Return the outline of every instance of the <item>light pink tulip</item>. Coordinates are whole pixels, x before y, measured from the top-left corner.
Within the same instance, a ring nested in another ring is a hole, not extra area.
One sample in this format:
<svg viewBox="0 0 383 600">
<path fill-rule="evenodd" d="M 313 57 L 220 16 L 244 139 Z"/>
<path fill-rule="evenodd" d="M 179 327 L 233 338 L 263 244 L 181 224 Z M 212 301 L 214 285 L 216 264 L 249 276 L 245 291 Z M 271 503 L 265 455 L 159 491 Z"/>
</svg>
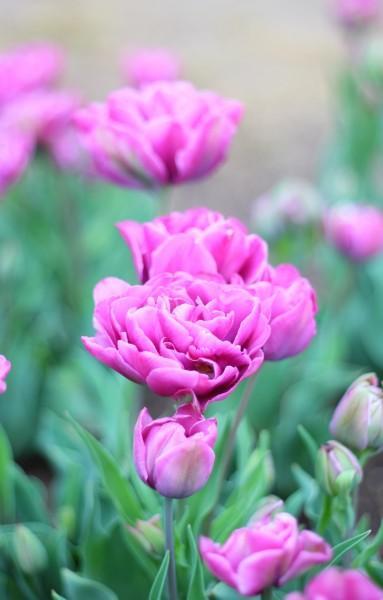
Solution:
<svg viewBox="0 0 383 600">
<path fill-rule="evenodd" d="M 383 212 L 374 206 L 353 204 L 344 204 L 342 205 L 337 205 L 328 211 L 324 218 L 324 227 L 326 236 L 329 242 L 333 244 L 339 251 L 351 260 L 357 262 L 364 261 L 374 256 L 383 250 Z"/>
<path fill-rule="evenodd" d="M 306 571 L 313 566 L 330 560 L 332 553 L 331 548 L 320 536 L 308 530 L 299 531 L 296 519 L 288 513 L 279 513 L 272 517 L 265 517 L 247 527 L 235 530 L 223 545 L 218 544 L 206 537 L 201 537 L 199 546 L 202 557 L 207 567 L 217 578 L 238 591 L 241 595 L 248 596 L 256 595 L 272 586 L 280 586 Z"/>
<path fill-rule="evenodd" d="M 380 0 L 332 0 L 334 4 L 335 13 L 339 21 L 347 26 L 354 26 L 366 24 L 374 20 L 378 17 L 380 10 Z"/>
<path fill-rule="evenodd" d="M 383 600 L 383 591 L 379 588 L 361 572 L 356 570 L 341 570 L 337 568 L 331 568 L 325 570 L 314 577 L 306 587 L 304 593 L 295 592 L 287 595 L 285 600 Z"/>
<path fill-rule="evenodd" d="M 0 54 L 0 105 L 10 101 L 22 94 L 29 91 L 48 86 L 54 82 L 62 71 L 63 61 L 63 56 L 60 50 L 54 46 L 47 44 L 30 44 L 30 45 L 19 47 L 14 50 Z"/>
<path fill-rule="evenodd" d="M 244 225 L 236 218 L 225 218 L 222 214 L 201 207 L 190 209 L 184 212 L 173 212 L 167 215 L 142 224 L 135 221 L 125 221 L 118 224 L 119 231 L 131 251 L 138 276 L 142 282 L 155 275 L 166 272 L 184 271 L 194 275 L 203 274 L 220 275 L 226 282 L 249 283 L 260 280 L 267 267 L 267 245 L 258 235 L 249 235 Z"/>
<path fill-rule="evenodd" d="M 29 137 L 7 127 L 3 127 L 0 121 L 0 197 L 4 195 L 9 186 L 16 182 L 22 174 L 27 166 L 30 158 L 33 145 Z"/>
<path fill-rule="evenodd" d="M 217 168 L 225 159 L 243 112 L 242 105 L 236 101 L 223 98 L 212 92 L 196 90 L 189 82 L 161 82 L 146 86 L 139 90 L 127 88 L 112 93 L 104 104 L 92 104 L 76 113 L 75 122 L 86 148 L 93 160 L 97 171 L 101 177 L 126 187 L 155 187 L 182 183 L 204 177 Z"/>
<path fill-rule="evenodd" d="M 11 363 L 5 356 L 1 355 L 0 356 L 0 394 L 2 394 L 6 391 L 7 387 L 5 380 L 11 368 Z"/>
<path fill-rule="evenodd" d="M 134 460 L 139 476 L 146 484 L 155 489 L 163 496 L 171 498 L 185 498 L 195 493 L 206 484 L 213 468 L 215 457 L 213 449 L 217 434 L 217 423 L 215 418 L 206 419 L 200 414 L 199 409 L 191 404 L 187 404 L 180 407 L 173 417 L 168 417 L 152 420 L 146 407 L 141 411 L 134 430 Z"/>
<path fill-rule="evenodd" d="M 269 336 L 270 330 L 266 317 L 262 313 L 260 301 L 240 286 L 228 285 L 209 279 L 198 279 L 185 273 L 175 275 L 165 274 L 154 278 L 140 286 L 132 286 L 122 280 L 111 278 L 103 280 L 96 286 L 94 321 L 96 336 L 83 338 L 84 345 L 97 359 L 135 382 L 144 383 L 158 395 L 178 398 L 192 394 L 203 408 L 208 402 L 223 399 L 245 378 L 255 373 L 263 362 L 263 348 Z"/>
<path fill-rule="evenodd" d="M 127 82 L 137 88 L 160 81 L 174 81 L 180 78 L 180 63 L 177 56 L 168 50 L 161 48 L 156 49 L 143 49 L 136 52 L 124 55 L 122 62 L 122 68 L 124 77 Z"/>
</svg>

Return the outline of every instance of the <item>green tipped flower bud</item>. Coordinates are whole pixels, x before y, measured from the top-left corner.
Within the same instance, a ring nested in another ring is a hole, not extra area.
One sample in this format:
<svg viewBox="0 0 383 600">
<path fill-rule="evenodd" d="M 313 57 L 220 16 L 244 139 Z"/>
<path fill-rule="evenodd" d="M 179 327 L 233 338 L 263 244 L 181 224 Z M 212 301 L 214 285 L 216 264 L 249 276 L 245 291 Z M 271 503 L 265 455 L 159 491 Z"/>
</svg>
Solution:
<svg viewBox="0 0 383 600">
<path fill-rule="evenodd" d="M 367 449 L 380 449 L 383 445 L 383 390 L 379 386 L 378 377 L 373 373 L 369 373 L 358 378 L 354 382 L 348 389 L 340 401 L 335 411 L 330 424 L 330 431 L 334 437 L 349 446 L 361 451 Z"/>
<path fill-rule="evenodd" d="M 47 566 L 48 560 L 47 551 L 38 538 L 32 531 L 23 525 L 17 525 L 13 535 L 13 546 L 15 558 L 21 569 L 25 573 L 31 575 L 42 570 Z"/>
<path fill-rule="evenodd" d="M 133 534 L 142 545 L 148 553 L 161 554 L 164 548 L 164 533 L 161 526 L 161 520 L 159 515 L 156 515 L 148 520 L 136 520 L 136 527 L 128 527 L 129 531 Z"/>
<path fill-rule="evenodd" d="M 359 484 L 362 479 L 362 469 L 355 455 L 347 448 L 338 442 L 334 441 L 330 441 L 320 447 L 317 460 L 317 478 L 322 488 L 328 495 L 333 496 L 343 495 L 349 493 Z"/>
</svg>

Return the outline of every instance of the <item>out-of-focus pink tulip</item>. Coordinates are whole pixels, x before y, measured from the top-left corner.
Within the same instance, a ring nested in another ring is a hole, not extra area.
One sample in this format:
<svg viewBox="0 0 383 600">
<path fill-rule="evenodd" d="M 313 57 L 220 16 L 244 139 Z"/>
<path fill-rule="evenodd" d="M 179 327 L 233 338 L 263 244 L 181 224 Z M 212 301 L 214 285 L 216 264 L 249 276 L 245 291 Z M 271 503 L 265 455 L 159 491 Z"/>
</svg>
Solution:
<svg viewBox="0 0 383 600">
<path fill-rule="evenodd" d="M 353 204 L 344 204 L 342 205 L 337 205 L 328 211 L 324 218 L 324 227 L 326 236 L 329 242 L 333 244 L 340 252 L 353 261 L 357 262 L 366 260 L 374 256 L 383 250 L 383 212 L 374 206 Z"/>
<path fill-rule="evenodd" d="M 0 394 L 4 393 L 6 390 L 7 386 L 5 380 L 11 368 L 11 363 L 5 356 L 1 355 L 0 356 Z"/>
<path fill-rule="evenodd" d="M 62 71 L 63 61 L 63 56 L 61 52 L 57 47 L 47 44 L 31 44 L 14 50 L 0 54 L 0 105 L 14 99 L 21 94 L 39 88 L 45 87 L 54 82 Z"/>
<path fill-rule="evenodd" d="M 132 252 L 137 274 L 142 282 L 159 273 L 183 271 L 193 274 L 205 274 L 220 275 L 226 282 L 249 283 L 259 280 L 265 272 L 267 265 L 267 245 L 258 235 L 249 235 L 244 225 L 235 218 L 225 218 L 222 214 L 201 207 L 190 209 L 184 212 L 173 212 L 167 215 L 142 224 L 134 221 L 125 221 L 118 224 L 120 233 Z"/>
<path fill-rule="evenodd" d="M 306 587 L 304 593 L 295 592 L 287 595 L 285 600 L 383 600 L 383 591 L 379 589 L 376 585 L 361 572 L 356 570 L 342 570 L 335 568 L 331 568 L 323 571 L 313 578 Z"/>
<path fill-rule="evenodd" d="M 378 16 L 380 11 L 380 0 L 331 0 L 334 2 L 335 6 L 334 5 L 336 15 L 339 21 L 347 26 L 356 26 L 366 24 L 375 20 Z"/>
<path fill-rule="evenodd" d="M 247 527 L 235 530 L 222 546 L 205 537 L 201 537 L 199 546 L 202 557 L 207 567 L 217 578 L 238 591 L 241 595 L 248 596 L 256 595 L 272 586 L 279 586 L 296 577 L 313 566 L 327 561 L 331 558 L 332 552 L 328 544 L 318 535 L 308 530 L 299 531 L 296 519 L 288 513 L 279 513 L 272 517 L 265 517 Z"/>
<path fill-rule="evenodd" d="M 228 285 L 209 279 L 197 279 L 185 273 L 175 275 L 165 274 L 154 278 L 140 286 L 132 286 L 122 280 L 111 278 L 102 281 L 95 287 L 95 301 L 94 324 L 97 336 L 83 338 L 84 345 L 97 359 L 135 382 L 144 383 L 158 395 L 177 398 L 192 394 L 203 408 L 208 402 L 223 399 L 245 378 L 255 373 L 263 362 L 263 347 L 269 337 L 270 329 L 266 318 L 262 312 L 260 301 L 240 286 Z"/>
<path fill-rule="evenodd" d="M 242 105 L 236 101 L 223 98 L 212 92 L 196 90 L 189 82 L 161 82 L 146 86 L 139 90 L 127 88 L 112 93 L 104 104 L 93 104 L 78 111 L 75 117 L 75 123 L 100 176 L 118 184 L 129 187 L 156 187 L 182 183 L 204 177 L 217 168 L 225 159 L 243 112 Z"/>
<path fill-rule="evenodd" d="M 262 281 L 248 287 L 261 299 L 264 311 L 270 317 L 271 334 L 264 348 L 265 359 L 274 361 L 290 357 L 300 353 L 307 347 L 316 333 L 316 326 L 315 315 L 317 311 L 317 305 L 316 294 L 309 281 L 301 276 L 299 272 L 293 265 L 284 264 L 274 268 L 269 266 L 265 273 Z"/>
<path fill-rule="evenodd" d="M 143 49 L 136 52 L 124 55 L 122 62 L 122 68 L 124 77 L 127 82 L 137 88 L 160 81 L 174 81 L 180 78 L 180 63 L 178 57 L 170 51 L 162 48 L 155 49 Z"/>
<path fill-rule="evenodd" d="M 154 420 L 150 417 L 148 410 L 144 408 L 139 415 L 134 432 L 134 460 L 139 476 L 146 484 L 155 489 L 163 496 L 171 498 L 184 498 L 193 494 L 205 485 L 211 473 L 214 463 L 215 457 L 213 449 L 217 434 L 217 424 L 214 418 L 206 419 L 202 416 L 197 408 L 191 404 L 187 404 L 180 407 L 173 417 L 167 417 Z"/>
<path fill-rule="evenodd" d="M 9 186 L 17 181 L 24 171 L 28 164 L 33 146 L 30 137 L 26 136 L 15 130 L 5 127 L 0 123 L 0 197 L 4 195 Z"/>
</svg>

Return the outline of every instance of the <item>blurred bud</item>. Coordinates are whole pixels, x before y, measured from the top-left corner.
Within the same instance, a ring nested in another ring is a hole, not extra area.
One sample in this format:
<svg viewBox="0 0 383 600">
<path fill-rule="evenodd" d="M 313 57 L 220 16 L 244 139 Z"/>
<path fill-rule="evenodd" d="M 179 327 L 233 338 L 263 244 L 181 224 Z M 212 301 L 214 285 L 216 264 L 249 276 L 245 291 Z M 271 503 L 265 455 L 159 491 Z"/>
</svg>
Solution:
<svg viewBox="0 0 383 600">
<path fill-rule="evenodd" d="M 48 556 L 45 548 L 35 534 L 29 529 L 23 525 L 17 525 L 13 535 L 13 546 L 16 560 L 22 571 L 27 574 L 31 575 L 42 570 L 47 566 L 48 560 Z"/>
<path fill-rule="evenodd" d="M 63 505 L 60 509 L 58 513 L 58 518 L 59 528 L 65 532 L 68 538 L 72 538 L 74 534 L 76 526 L 76 515 L 75 511 L 73 507 L 68 505 Z"/>
<path fill-rule="evenodd" d="M 328 495 L 333 496 L 342 495 L 350 492 L 359 484 L 362 479 L 362 469 L 355 455 L 347 448 L 338 442 L 334 441 L 330 441 L 320 447 L 317 459 L 317 478 L 322 488 Z"/>
<path fill-rule="evenodd" d="M 128 527 L 129 531 L 134 535 L 148 553 L 162 554 L 161 553 L 164 547 L 164 533 L 161 526 L 161 520 L 159 515 L 156 515 L 148 520 L 136 520 L 136 527 Z"/>
<path fill-rule="evenodd" d="M 276 513 L 280 512 L 284 509 L 284 504 L 282 500 L 278 497 L 273 495 L 269 495 L 262 499 L 259 504 L 256 511 L 250 519 L 249 524 L 250 524 L 264 518 L 274 517 Z"/>
<path fill-rule="evenodd" d="M 372 449 L 380 449 L 383 445 L 383 390 L 379 386 L 378 378 L 373 372 L 362 376 L 356 379 L 343 396 L 335 410 L 330 425 L 330 431 L 334 437 L 347 445 L 359 450 Z"/>
</svg>

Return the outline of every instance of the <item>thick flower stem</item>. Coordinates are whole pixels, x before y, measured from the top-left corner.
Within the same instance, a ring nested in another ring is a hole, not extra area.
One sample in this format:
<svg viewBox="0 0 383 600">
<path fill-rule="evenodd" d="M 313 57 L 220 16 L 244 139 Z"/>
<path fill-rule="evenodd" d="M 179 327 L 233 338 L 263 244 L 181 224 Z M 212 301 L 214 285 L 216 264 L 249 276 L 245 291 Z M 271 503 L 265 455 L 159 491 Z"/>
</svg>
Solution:
<svg viewBox="0 0 383 600">
<path fill-rule="evenodd" d="M 331 518 L 332 504 L 332 498 L 326 494 L 323 499 L 322 510 L 319 519 L 317 527 L 317 532 L 321 535 L 324 533 L 328 526 L 329 522 Z"/>
<path fill-rule="evenodd" d="M 168 596 L 169 600 L 177 600 L 178 598 L 177 590 L 176 571 L 173 530 L 173 500 L 170 498 L 165 498 L 164 511 L 165 534 L 166 544 L 166 548 L 169 552 L 170 559 L 168 571 Z"/>
</svg>

